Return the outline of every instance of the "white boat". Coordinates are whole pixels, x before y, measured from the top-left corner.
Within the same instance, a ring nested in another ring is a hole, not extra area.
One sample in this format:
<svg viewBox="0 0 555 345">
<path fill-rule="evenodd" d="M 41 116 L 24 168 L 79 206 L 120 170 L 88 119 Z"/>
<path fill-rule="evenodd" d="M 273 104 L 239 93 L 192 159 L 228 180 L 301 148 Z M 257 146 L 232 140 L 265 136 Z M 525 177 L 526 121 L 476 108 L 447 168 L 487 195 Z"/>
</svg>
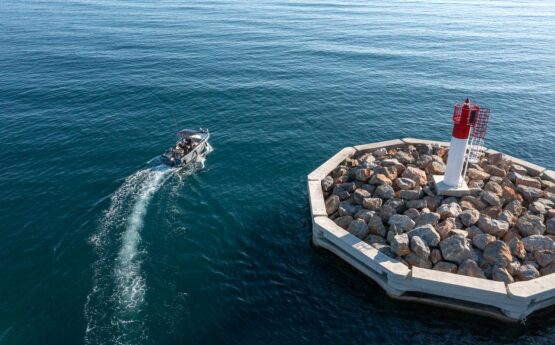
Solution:
<svg viewBox="0 0 555 345">
<path fill-rule="evenodd" d="M 210 136 L 208 129 L 201 129 L 198 130 L 186 129 L 177 132 L 178 140 L 174 146 L 166 151 L 162 156 L 163 162 L 170 167 L 181 167 L 186 165 L 191 162 L 195 161 L 199 155 L 203 155 L 208 147 L 208 140 Z"/>
</svg>

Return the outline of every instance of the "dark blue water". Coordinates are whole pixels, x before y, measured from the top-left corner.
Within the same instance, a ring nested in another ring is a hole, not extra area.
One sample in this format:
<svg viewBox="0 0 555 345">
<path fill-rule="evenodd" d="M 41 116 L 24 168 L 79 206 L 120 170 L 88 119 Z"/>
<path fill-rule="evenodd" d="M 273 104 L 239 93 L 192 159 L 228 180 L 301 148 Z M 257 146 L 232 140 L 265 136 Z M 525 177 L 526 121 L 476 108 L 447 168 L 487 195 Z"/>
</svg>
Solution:
<svg viewBox="0 0 555 345">
<path fill-rule="evenodd" d="M 488 343 L 551 344 L 555 342 L 555 313 L 546 314 L 522 326 L 509 326 L 488 320 L 418 305 L 407 305 L 390 300 L 379 288 L 332 255 L 311 247 L 305 176 L 343 146 L 409 136 L 448 141 L 452 104 L 467 97 L 493 109 L 487 145 L 550 168 L 555 168 L 554 100 L 555 92 L 555 6 L 554 2 L 482 1 L 304 2 L 252 1 L 21 1 L 1 0 L 0 13 L 0 344 L 409 344 Z M 204 164 L 179 174 L 160 170 L 152 159 L 172 144 L 177 127 L 210 127 L 214 149 Z"/>
</svg>

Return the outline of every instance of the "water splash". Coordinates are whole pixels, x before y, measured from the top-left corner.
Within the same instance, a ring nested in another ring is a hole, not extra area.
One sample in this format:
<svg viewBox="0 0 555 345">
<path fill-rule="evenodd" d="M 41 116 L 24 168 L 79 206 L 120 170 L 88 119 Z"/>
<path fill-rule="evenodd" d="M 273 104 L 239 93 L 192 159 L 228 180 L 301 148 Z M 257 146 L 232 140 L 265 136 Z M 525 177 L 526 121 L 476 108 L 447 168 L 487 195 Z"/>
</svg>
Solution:
<svg viewBox="0 0 555 345">
<path fill-rule="evenodd" d="M 148 253 L 141 245 L 141 233 L 149 204 L 160 187 L 178 170 L 160 166 L 153 168 L 143 169 L 128 177 L 117 191 L 111 196 L 109 208 L 102 219 L 98 231 L 89 239 L 97 251 L 98 259 L 93 268 L 93 287 L 87 298 L 85 306 L 85 315 L 87 323 L 85 343 L 96 344 L 107 339 L 116 344 L 138 344 L 146 342 L 148 335 L 144 314 L 145 296 L 147 288 L 146 279 L 141 269 L 142 260 Z M 197 156 L 196 164 L 187 167 L 177 175 L 182 183 L 182 176 L 193 174 L 199 167 L 204 169 L 205 155 L 213 151 L 209 144 L 205 154 Z"/>
</svg>

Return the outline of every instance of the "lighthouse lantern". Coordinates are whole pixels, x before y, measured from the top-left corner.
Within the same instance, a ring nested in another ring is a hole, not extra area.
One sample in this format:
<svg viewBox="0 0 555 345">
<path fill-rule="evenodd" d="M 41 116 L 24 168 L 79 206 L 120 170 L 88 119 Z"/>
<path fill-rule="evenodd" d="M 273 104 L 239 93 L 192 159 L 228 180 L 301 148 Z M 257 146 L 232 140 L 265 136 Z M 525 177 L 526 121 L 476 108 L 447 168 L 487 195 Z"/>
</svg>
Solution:
<svg viewBox="0 0 555 345">
<path fill-rule="evenodd" d="M 483 141 L 486 133 L 490 110 L 486 108 L 482 108 L 476 104 L 472 104 L 468 98 L 463 104 L 456 104 L 454 108 L 453 117 L 453 127 L 449 153 L 444 177 L 436 174 L 434 177 L 438 194 L 445 195 L 461 196 L 469 193 L 470 191 L 464 179 L 469 162 L 474 163 L 478 162 L 480 157 L 483 152 Z"/>
</svg>

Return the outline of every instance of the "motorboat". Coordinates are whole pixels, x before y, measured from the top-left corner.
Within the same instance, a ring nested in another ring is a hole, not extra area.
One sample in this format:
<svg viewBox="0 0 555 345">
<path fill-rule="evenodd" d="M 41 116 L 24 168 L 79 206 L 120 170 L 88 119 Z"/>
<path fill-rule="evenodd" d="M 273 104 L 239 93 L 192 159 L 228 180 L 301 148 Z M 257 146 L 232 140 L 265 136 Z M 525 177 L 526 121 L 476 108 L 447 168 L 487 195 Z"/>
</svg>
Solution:
<svg viewBox="0 0 555 345">
<path fill-rule="evenodd" d="M 201 129 L 197 130 L 189 129 L 184 129 L 177 132 L 178 140 L 175 145 L 167 150 L 162 156 L 163 162 L 170 167 L 182 167 L 195 160 L 206 152 L 209 146 L 208 141 L 210 134 L 208 129 Z"/>
</svg>

